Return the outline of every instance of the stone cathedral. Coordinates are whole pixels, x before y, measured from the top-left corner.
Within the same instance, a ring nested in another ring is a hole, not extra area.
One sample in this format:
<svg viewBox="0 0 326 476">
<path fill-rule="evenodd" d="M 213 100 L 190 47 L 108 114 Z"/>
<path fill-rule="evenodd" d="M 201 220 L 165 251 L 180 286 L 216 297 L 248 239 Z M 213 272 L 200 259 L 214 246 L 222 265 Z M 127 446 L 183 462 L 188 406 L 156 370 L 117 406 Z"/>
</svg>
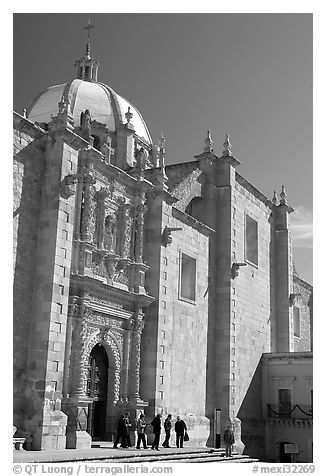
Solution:
<svg viewBox="0 0 326 476">
<path fill-rule="evenodd" d="M 14 422 L 18 430 L 29 434 L 31 449 L 89 448 L 94 440 L 113 440 L 118 417 L 127 409 L 133 418 L 143 411 L 148 422 L 158 413 L 180 415 L 187 421 L 191 446 L 214 446 L 216 435 L 230 421 L 234 424 L 237 449 L 255 447 L 262 441 L 264 430 L 258 402 L 260 397 L 258 368 L 263 354 L 310 351 L 312 338 L 312 287 L 297 275 L 293 263 L 289 216 L 293 210 L 288 202 L 284 186 L 269 199 L 237 172 L 240 161 L 234 157 L 228 135 L 219 154 L 214 151 L 211 133 L 203 131 L 203 142 L 194 153 L 194 160 L 165 166 L 165 137 L 154 144 L 147 126 L 137 108 L 98 79 L 99 62 L 91 56 L 89 40 L 84 55 L 77 61 L 75 78 L 66 83 L 43 89 L 22 115 L 14 113 Z M 216 423 L 216 408 L 221 419 Z M 298 335 L 298 312 L 301 329 Z"/>
</svg>

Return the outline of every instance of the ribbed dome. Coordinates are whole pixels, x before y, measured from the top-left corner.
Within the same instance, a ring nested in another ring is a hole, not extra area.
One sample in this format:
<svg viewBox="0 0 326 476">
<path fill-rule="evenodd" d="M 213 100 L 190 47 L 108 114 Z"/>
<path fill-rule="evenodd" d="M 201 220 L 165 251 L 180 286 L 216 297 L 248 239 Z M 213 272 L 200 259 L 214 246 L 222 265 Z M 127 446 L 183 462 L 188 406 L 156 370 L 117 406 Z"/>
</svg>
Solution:
<svg viewBox="0 0 326 476">
<path fill-rule="evenodd" d="M 85 81 L 81 79 L 75 79 L 70 82 L 50 87 L 40 93 L 32 102 L 27 110 L 28 119 L 34 122 L 44 123 L 50 123 L 52 116 L 58 115 L 58 105 L 63 95 L 65 99 L 69 98 L 71 112 L 74 119 L 75 126 L 79 126 L 81 113 L 87 109 L 90 111 L 91 119 L 105 124 L 110 132 L 115 132 L 118 126 L 127 122 L 125 116 L 130 106 L 130 111 L 133 115 L 129 123 L 134 124 L 136 135 L 152 145 L 152 141 L 147 127 L 139 111 L 130 103 L 105 84 L 97 82 Z"/>
</svg>

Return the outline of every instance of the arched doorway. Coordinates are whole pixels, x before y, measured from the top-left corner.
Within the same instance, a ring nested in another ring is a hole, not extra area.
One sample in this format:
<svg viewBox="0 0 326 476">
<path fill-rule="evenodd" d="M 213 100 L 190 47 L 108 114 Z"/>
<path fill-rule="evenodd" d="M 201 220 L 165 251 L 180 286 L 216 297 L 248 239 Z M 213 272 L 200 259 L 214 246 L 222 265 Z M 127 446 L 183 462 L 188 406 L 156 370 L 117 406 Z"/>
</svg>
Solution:
<svg viewBox="0 0 326 476">
<path fill-rule="evenodd" d="M 88 359 L 87 378 L 87 387 L 86 394 L 92 401 L 89 406 L 87 430 L 93 439 L 100 440 L 105 438 L 106 422 L 107 393 L 108 385 L 108 373 L 109 363 L 106 351 L 101 344 L 96 344 L 93 348 Z"/>
</svg>

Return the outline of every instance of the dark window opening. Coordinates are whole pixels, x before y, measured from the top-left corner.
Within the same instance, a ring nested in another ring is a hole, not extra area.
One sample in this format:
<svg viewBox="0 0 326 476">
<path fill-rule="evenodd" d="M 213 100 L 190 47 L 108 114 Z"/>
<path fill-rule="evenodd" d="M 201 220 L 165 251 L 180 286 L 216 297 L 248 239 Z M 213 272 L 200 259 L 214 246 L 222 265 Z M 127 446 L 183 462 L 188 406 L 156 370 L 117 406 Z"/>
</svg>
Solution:
<svg viewBox="0 0 326 476">
<path fill-rule="evenodd" d="M 285 416 L 290 415 L 291 411 L 291 390 L 289 389 L 279 389 L 278 393 L 279 399 L 279 414 Z"/>
<path fill-rule="evenodd" d="M 181 278 L 180 289 L 180 298 L 192 301 L 195 301 L 196 295 L 196 260 L 193 258 L 181 252 L 181 273 L 180 280 Z"/>
<path fill-rule="evenodd" d="M 300 310 L 298 307 L 294 306 L 293 309 L 293 320 L 294 336 L 296 337 L 300 337 L 301 333 L 300 324 Z"/>
<path fill-rule="evenodd" d="M 245 259 L 254 265 L 258 266 L 258 223 L 248 215 L 245 215 Z"/>
<path fill-rule="evenodd" d="M 92 135 L 93 139 L 94 139 L 93 146 L 95 149 L 99 150 L 100 148 L 100 138 L 96 135 Z"/>
</svg>

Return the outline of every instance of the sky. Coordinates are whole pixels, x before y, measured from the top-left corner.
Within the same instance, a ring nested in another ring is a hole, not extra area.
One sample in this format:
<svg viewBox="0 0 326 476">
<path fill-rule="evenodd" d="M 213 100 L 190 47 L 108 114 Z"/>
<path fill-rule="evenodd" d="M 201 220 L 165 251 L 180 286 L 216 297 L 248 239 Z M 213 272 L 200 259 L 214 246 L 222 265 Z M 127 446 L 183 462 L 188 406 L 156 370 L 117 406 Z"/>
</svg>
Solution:
<svg viewBox="0 0 326 476">
<path fill-rule="evenodd" d="M 211 130 L 215 154 L 221 155 L 226 132 L 230 135 L 233 154 L 242 163 L 236 170 L 269 198 L 285 184 L 289 204 L 296 210 L 290 216 L 293 239 L 295 266 L 302 278 L 312 283 L 313 119 L 313 16 L 309 13 L 147 13 L 57 14 L 15 13 L 13 27 L 13 109 L 20 113 L 41 90 L 49 86 L 66 82 L 75 77 L 74 60 L 84 55 L 87 34 L 83 27 L 90 21 L 96 27 L 91 30 L 91 53 L 100 63 L 98 80 L 107 84 L 137 107 L 145 121 L 155 143 L 163 130 L 166 141 L 166 164 L 193 160 L 194 156 L 202 152 L 207 129 Z"/>
</svg>

